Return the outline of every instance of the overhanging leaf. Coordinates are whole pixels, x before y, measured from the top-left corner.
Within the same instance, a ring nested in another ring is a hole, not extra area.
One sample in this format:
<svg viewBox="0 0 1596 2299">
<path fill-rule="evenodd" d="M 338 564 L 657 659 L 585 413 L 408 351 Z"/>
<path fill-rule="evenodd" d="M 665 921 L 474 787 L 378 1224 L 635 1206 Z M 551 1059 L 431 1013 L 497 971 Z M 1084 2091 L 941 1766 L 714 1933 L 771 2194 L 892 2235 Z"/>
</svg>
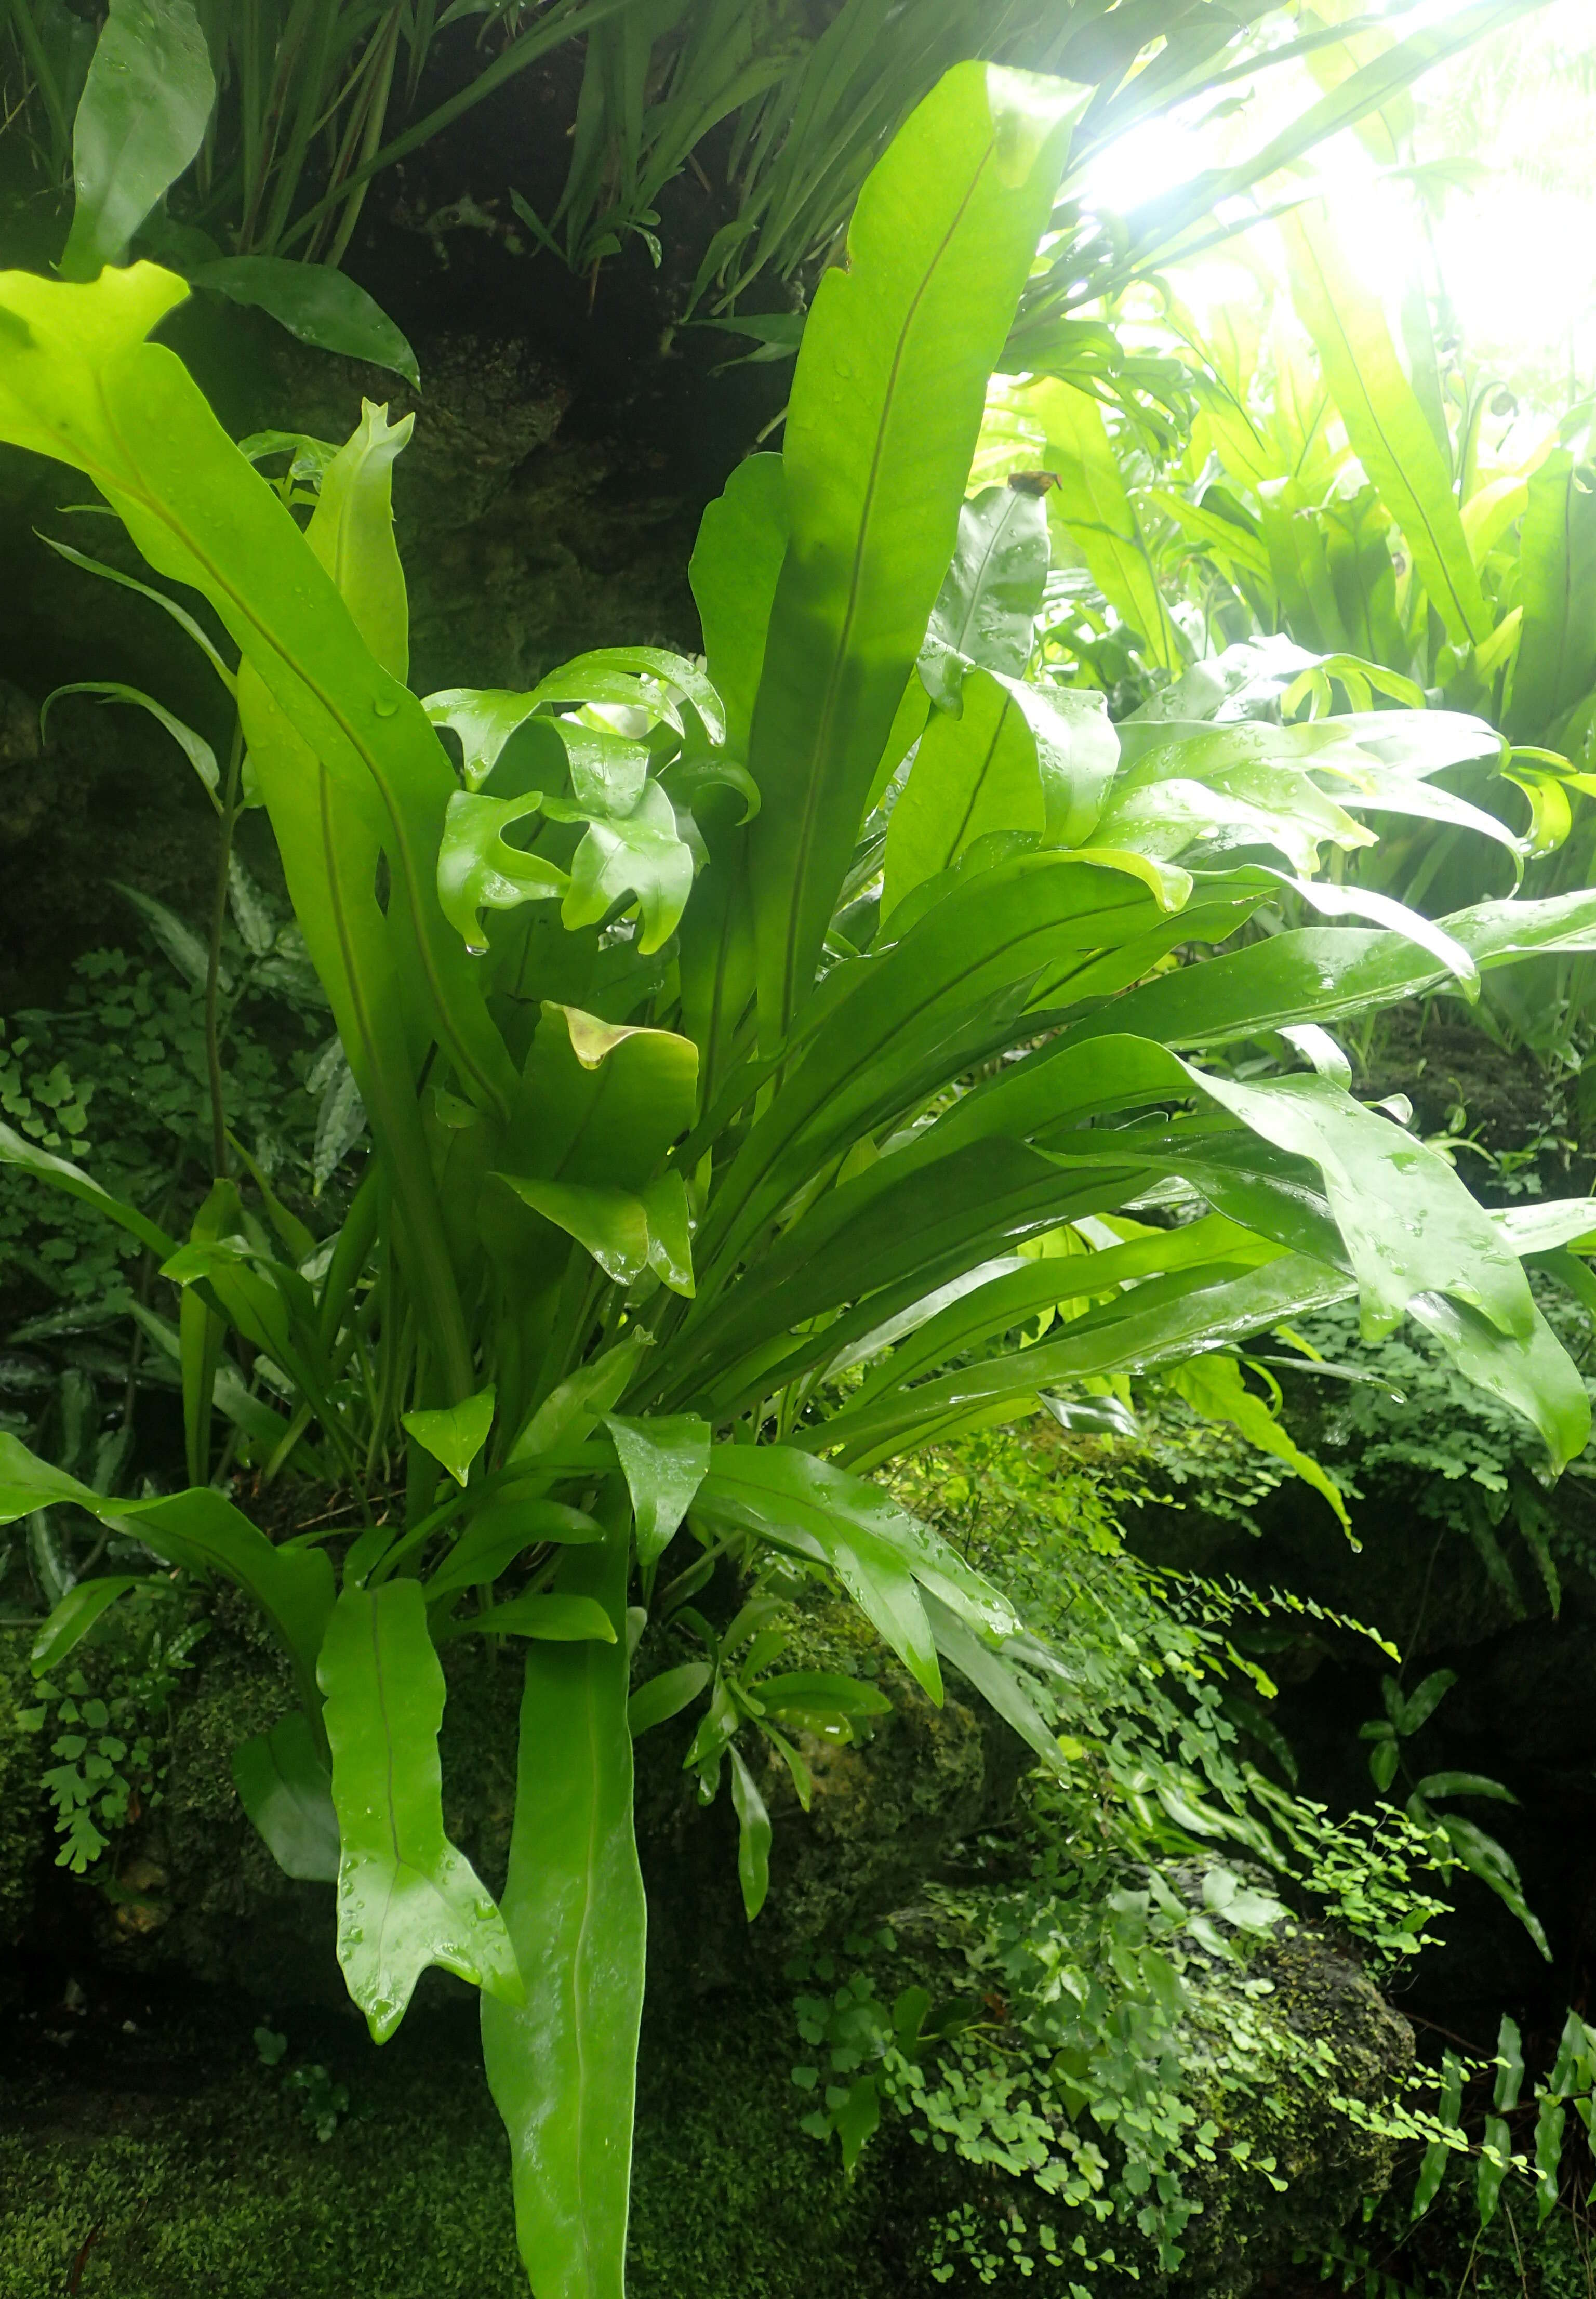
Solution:
<svg viewBox="0 0 1596 2299">
<path fill-rule="evenodd" d="M 324 264 L 253 254 L 228 257 L 196 267 L 189 275 L 193 285 L 219 294 L 237 303 L 263 310 L 298 339 L 312 346 L 387 369 L 420 390 L 420 377 L 415 355 L 403 334 L 370 295 L 345 273 Z"/>
<path fill-rule="evenodd" d="M 46 697 L 40 712 L 41 735 L 51 706 L 65 694 L 84 693 L 140 708 L 154 718 L 180 747 L 214 803 L 219 786 L 219 770 L 213 749 L 207 741 L 147 693 L 131 685 L 113 681 L 79 681 L 57 687 Z"/>
<path fill-rule="evenodd" d="M 43 1674 L 73 1649 L 111 1605 L 127 1592 L 141 1584 L 134 1575 L 108 1575 L 79 1581 L 52 1610 L 34 1640 L 29 1656 L 35 1674 Z"/>
<path fill-rule="evenodd" d="M 1246 1389 L 1240 1365 L 1233 1357 L 1211 1354 L 1195 1357 L 1165 1376 L 1169 1385 L 1204 1419 L 1229 1423 L 1254 1447 L 1283 1461 L 1292 1472 L 1316 1490 L 1332 1508 L 1344 1531 L 1351 1534 L 1352 1528 L 1342 1493 L 1319 1463 L 1296 1445 L 1263 1400 Z"/>
<path fill-rule="evenodd" d="M 191 0 L 111 0 L 73 123 L 74 214 L 61 268 L 66 279 L 91 280 L 103 265 L 120 263 L 136 230 L 200 148 L 217 90 L 203 30 Z"/>
<path fill-rule="evenodd" d="M 338 1954 L 351 1994 L 366 2015 L 375 2041 L 385 2042 L 398 2026 L 423 1968 L 436 1963 L 508 2003 L 520 2003 L 525 1992 L 504 1921 L 468 1863 L 447 1838 L 442 1821 L 437 1737 L 444 1704 L 444 1678 L 426 1627 L 425 1598 L 418 1582 L 399 1578 L 373 1591 L 346 1589 L 334 1611 L 318 1664 L 341 1844 L 338 1887 Z"/>
<path fill-rule="evenodd" d="M 559 1592 L 596 1599 L 617 1630 L 615 1642 L 532 1643 L 525 1662 L 515 1815 L 503 1908 L 527 1986 L 525 2005 L 483 2000 L 483 2043 L 490 2087 L 509 2134 L 520 2252 L 548 2299 L 619 2299 L 623 2288 L 636 2049 L 642 2000 L 646 1909 L 633 1835 L 632 1740 L 626 1719 L 628 1659 L 622 1627 L 628 1544 L 615 1536 L 597 1548 L 572 1554 L 560 1578 Z"/>
<path fill-rule="evenodd" d="M 267 1733 L 251 1738 L 234 1751 L 230 1767 L 241 1802 L 257 1830 L 286 1875 L 303 1880 L 335 1882 L 339 1873 L 340 1839 L 330 1777 L 309 1720 L 302 1710 L 294 1710 Z"/>
</svg>

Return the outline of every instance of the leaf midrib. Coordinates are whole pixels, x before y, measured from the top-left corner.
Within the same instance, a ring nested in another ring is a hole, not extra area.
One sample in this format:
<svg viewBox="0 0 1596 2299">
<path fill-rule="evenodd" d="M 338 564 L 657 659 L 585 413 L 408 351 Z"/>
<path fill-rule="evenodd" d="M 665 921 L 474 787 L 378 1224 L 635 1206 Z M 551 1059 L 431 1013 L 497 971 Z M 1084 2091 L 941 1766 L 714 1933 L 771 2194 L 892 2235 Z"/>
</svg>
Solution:
<svg viewBox="0 0 1596 2299">
<path fill-rule="evenodd" d="M 888 436 L 910 336 L 918 314 L 967 211 L 981 186 L 997 145 L 996 133 L 989 137 L 971 180 L 913 295 L 894 346 L 881 417 L 878 422 L 850 572 L 847 602 L 833 649 L 824 693 L 809 750 L 792 881 L 796 894 L 790 913 L 783 964 L 779 1030 L 785 1033 L 797 1002 L 796 977 L 803 934 L 803 909 L 822 794 L 818 765 L 829 757 L 842 670 L 848 659 L 853 627 L 859 611 L 864 562 L 870 541 Z"/>
</svg>

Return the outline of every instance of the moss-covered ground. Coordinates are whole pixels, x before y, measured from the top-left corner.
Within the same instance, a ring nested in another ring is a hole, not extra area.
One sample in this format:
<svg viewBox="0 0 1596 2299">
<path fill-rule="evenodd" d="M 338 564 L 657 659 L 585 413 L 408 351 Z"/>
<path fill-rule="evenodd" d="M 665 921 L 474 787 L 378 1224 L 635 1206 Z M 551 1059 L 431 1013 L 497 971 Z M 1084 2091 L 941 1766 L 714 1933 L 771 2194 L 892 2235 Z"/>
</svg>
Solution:
<svg viewBox="0 0 1596 2299">
<path fill-rule="evenodd" d="M 0 2104 L 0 2299 L 525 2299 L 514 2245 L 506 2143 L 483 2081 L 470 2020 L 446 2011 L 420 2017 L 379 2054 L 351 2022 L 310 2031 L 285 2020 L 289 2048 L 275 2069 L 262 2065 L 247 2028 L 224 2025 L 228 2014 L 168 2000 L 155 2006 L 155 2034 L 120 2026 L 125 2005 L 62 2011 L 21 2043 Z M 630 2293 L 649 2299 L 888 2299 L 867 2229 L 879 2204 L 867 2180 L 846 2189 L 831 2159 L 798 2132 L 788 2095 L 786 2041 L 733 2005 L 706 2009 L 700 2023 L 647 2053 L 634 2190 Z M 284 2079 L 313 2064 L 348 2087 L 349 2107 L 326 2141 L 304 2122 L 306 2092 Z"/>
</svg>

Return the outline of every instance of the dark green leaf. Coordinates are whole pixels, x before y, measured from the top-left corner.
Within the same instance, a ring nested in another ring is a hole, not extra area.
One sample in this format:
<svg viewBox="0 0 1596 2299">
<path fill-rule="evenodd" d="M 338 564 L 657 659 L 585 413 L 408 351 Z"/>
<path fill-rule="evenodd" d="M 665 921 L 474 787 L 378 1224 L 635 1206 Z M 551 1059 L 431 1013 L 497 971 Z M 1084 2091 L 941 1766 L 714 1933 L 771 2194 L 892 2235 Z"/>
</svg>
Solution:
<svg viewBox="0 0 1596 2299">
<path fill-rule="evenodd" d="M 420 378 L 415 355 L 402 333 L 366 291 L 345 274 L 325 264 L 261 255 L 242 255 L 200 265 L 190 273 L 191 284 L 224 295 L 236 303 L 260 308 L 300 340 L 317 348 L 374 364 L 396 373 L 419 391 Z"/>
<path fill-rule="evenodd" d="M 1397 1733 L 1405 1739 L 1417 1733 L 1429 1719 L 1443 1697 L 1457 1681 L 1457 1672 L 1445 1668 L 1430 1672 L 1410 1694 L 1403 1697 L 1393 1680 L 1387 1680 L 1387 1708 Z"/>
<path fill-rule="evenodd" d="M 522 1636 L 541 1640 L 568 1642 L 592 1639 L 614 1642 L 616 1631 L 603 1606 L 590 1597 L 566 1594 L 528 1594 L 507 1600 L 463 1623 L 451 1624 L 450 1633 L 465 1631 Z"/>
<path fill-rule="evenodd" d="M 340 1839 L 330 1776 L 304 1711 L 294 1710 L 269 1731 L 247 1740 L 234 1751 L 230 1766 L 238 1795 L 253 1825 L 285 1872 L 299 1880 L 335 1882 L 339 1875 Z"/>
<path fill-rule="evenodd" d="M 738 1872 L 746 1913 L 750 1921 L 759 1914 L 768 1893 L 772 1826 L 764 1800 L 734 1741 L 727 1744 L 732 1769 L 732 1795 L 739 1825 Z"/>
<path fill-rule="evenodd" d="M 687 1663 L 666 1671 L 642 1683 L 630 1697 L 627 1710 L 628 1725 L 633 1738 L 675 1716 L 707 1688 L 713 1672 L 707 1663 Z"/>
<path fill-rule="evenodd" d="M 542 1544 L 580 1545 L 598 1540 L 601 1531 L 594 1517 L 568 1505 L 537 1497 L 535 1486 L 530 1495 L 512 1490 L 497 1492 L 476 1510 L 453 1548 L 449 1552 L 426 1584 L 429 1601 L 467 1587 L 490 1584 L 521 1554 Z"/>
<path fill-rule="evenodd" d="M 1429 1801 L 1443 1797 L 1467 1796 L 1514 1803 L 1518 1802 L 1513 1792 L 1496 1780 L 1468 1772 L 1442 1772 L 1425 1776 L 1416 1783 L 1415 1792 Z"/>
<path fill-rule="evenodd" d="M 73 123 L 74 214 L 61 268 L 65 279 L 87 281 L 104 265 L 120 262 L 129 241 L 161 195 L 193 159 L 204 134 L 217 92 L 203 30 L 191 0 L 111 0 Z"/>
<path fill-rule="evenodd" d="M 30 1650 L 30 1664 L 35 1674 L 42 1674 L 72 1650 L 110 1606 L 128 1590 L 141 1585 L 135 1576 L 112 1575 L 79 1581 L 53 1609 L 36 1637 Z"/>
</svg>

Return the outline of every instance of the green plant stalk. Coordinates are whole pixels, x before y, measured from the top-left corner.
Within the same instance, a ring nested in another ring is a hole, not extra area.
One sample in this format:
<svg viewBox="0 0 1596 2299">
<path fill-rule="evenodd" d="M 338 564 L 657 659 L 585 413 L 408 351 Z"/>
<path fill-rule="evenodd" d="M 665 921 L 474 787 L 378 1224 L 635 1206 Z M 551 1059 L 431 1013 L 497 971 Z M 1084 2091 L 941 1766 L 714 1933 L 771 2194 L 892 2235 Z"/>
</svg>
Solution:
<svg viewBox="0 0 1596 2299">
<path fill-rule="evenodd" d="M 336 43 L 339 16 L 335 8 L 318 5 L 316 0 L 298 0 L 279 54 L 269 99 L 268 125 L 253 184 L 250 187 L 245 228 L 240 241 L 241 249 L 277 253 L 297 194 L 313 138 Z M 296 76 L 300 83 L 292 133 L 281 160 L 277 155 L 282 124 L 294 93 Z M 265 228 L 257 236 L 256 222 L 274 172 L 276 177 Z M 302 73 L 299 62 L 308 37 L 310 44 Z"/>
<path fill-rule="evenodd" d="M 219 1011 L 222 941 L 227 912 L 232 848 L 240 809 L 239 798 L 243 750 L 242 727 L 235 716 L 225 779 L 218 835 L 217 859 L 207 951 L 204 1005 L 206 1058 L 211 1116 L 213 1177 L 224 1181 L 228 1174 L 227 1130 Z"/>
<path fill-rule="evenodd" d="M 49 116 L 54 139 L 53 165 L 57 173 L 65 168 L 71 147 L 71 125 L 66 115 L 61 92 L 56 85 L 33 17 L 30 0 L 10 0 L 9 13 L 20 44 Z"/>
<path fill-rule="evenodd" d="M 387 112 L 395 66 L 400 32 L 399 15 L 394 12 L 376 35 L 360 68 L 360 93 L 332 172 L 332 185 L 335 189 L 343 182 L 357 149 L 360 163 L 369 160 L 377 152 Z M 368 177 L 349 192 L 324 261 L 335 268 L 340 262 L 359 220 L 371 179 Z M 329 216 L 307 245 L 306 261 L 318 260 L 318 245 Z"/>
<path fill-rule="evenodd" d="M 519 36 L 467 86 L 351 171 L 336 194 L 325 195 L 275 237 L 276 252 L 286 253 L 316 229 L 337 205 L 382 170 L 424 145 L 517 74 L 558 46 L 623 12 L 633 0 L 555 0 L 555 5 L 535 29 Z"/>
</svg>

